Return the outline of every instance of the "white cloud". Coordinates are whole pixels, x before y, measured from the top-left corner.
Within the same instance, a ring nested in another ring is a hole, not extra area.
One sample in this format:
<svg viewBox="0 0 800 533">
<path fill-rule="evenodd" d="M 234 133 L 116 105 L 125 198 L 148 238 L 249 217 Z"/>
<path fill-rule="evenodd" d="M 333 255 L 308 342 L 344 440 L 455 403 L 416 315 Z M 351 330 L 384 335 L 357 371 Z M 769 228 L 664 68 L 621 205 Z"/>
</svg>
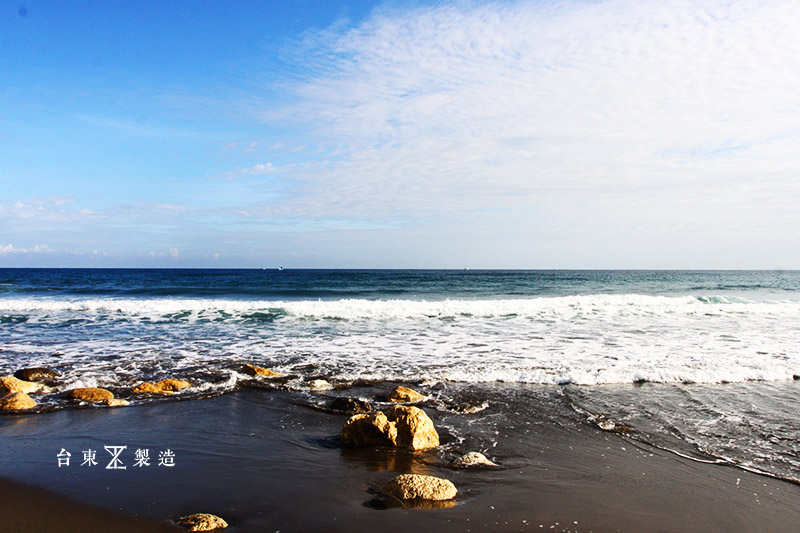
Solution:
<svg viewBox="0 0 800 533">
<path fill-rule="evenodd" d="M 0 245 L 0 255 L 13 254 L 21 254 L 44 253 L 53 251 L 45 244 L 36 245 L 30 248 L 16 248 L 10 243 L 6 245 Z"/>
<path fill-rule="evenodd" d="M 389 8 L 375 13 L 365 24 L 348 30 L 334 29 L 310 36 L 300 54 L 313 70 L 296 87 L 297 105 L 264 113 L 269 120 L 289 119 L 306 123 L 318 147 L 303 165 L 276 171 L 297 184 L 292 198 L 282 198 L 280 206 L 264 206 L 263 212 L 297 216 L 444 219 L 475 218 L 471 211 L 489 208 L 508 209 L 507 224 L 532 207 L 545 209 L 564 224 L 603 225 L 611 218 L 623 226 L 657 224 L 678 235 L 714 224 L 722 234 L 744 228 L 786 232 L 800 223 L 796 211 L 774 207 L 800 204 L 797 178 L 800 143 L 800 7 L 794 2 L 669 1 L 612 0 L 603 2 L 450 4 L 406 10 Z"/>
</svg>

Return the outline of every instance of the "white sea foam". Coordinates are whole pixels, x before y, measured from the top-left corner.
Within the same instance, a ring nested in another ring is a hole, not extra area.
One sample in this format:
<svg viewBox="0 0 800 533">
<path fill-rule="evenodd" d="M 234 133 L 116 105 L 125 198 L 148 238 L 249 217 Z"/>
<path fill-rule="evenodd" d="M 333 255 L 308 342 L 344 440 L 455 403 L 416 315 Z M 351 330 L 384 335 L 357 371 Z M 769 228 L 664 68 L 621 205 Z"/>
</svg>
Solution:
<svg viewBox="0 0 800 533">
<path fill-rule="evenodd" d="M 50 363 L 53 351 L 64 352 L 58 361 L 97 372 L 99 381 L 134 375 L 149 367 L 165 372 L 231 366 L 240 361 L 261 363 L 287 373 L 304 373 L 312 364 L 316 373 L 346 378 L 447 380 L 467 382 L 577 383 L 585 385 L 642 381 L 667 382 L 785 381 L 800 373 L 796 339 L 800 326 L 800 302 L 788 300 L 748 300 L 730 297 L 660 296 L 628 294 L 549 297 L 522 299 L 418 301 L 414 300 L 253 301 L 209 299 L 5 299 L 0 302 L 0 315 L 24 316 L 28 322 L 14 322 L 2 340 L 5 352 L 29 365 Z M 218 377 L 223 389 L 232 386 L 227 373 Z"/>
</svg>

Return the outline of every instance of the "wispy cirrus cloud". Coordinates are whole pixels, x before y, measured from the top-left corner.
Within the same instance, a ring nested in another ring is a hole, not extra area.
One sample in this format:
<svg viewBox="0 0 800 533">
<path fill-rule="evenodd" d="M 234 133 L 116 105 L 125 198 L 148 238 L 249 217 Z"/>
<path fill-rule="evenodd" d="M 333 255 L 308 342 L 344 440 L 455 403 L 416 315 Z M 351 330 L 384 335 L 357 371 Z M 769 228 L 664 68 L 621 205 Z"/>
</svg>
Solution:
<svg viewBox="0 0 800 533">
<path fill-rule="evenodd" d="M 304 122 L 320 154 L 279 175 L 297 184 L 293 196 L 281 199 L 283 211 L 310 216 L 405 217 L 409 220 L 464 218 L 472 210 L 499 208 L 517 212 L 506 223 L 532 206 L 547 209 L 566 224 L 577 224 L 586 218 L 623 220 L 625 224 L 650 224 L 695 230 L 715 221 L 729 228 L 761 226 L 764 231 L 777 231 L 799 222 L 798 214 L 774 207 L 800 201 L 796 181 L 800 112 L 800 9 L 792 2 L 648 2 L 615 0 L 600 2 L 504 2 L 443 4 L 412 9 L 381 8 L 361 26 L 311 33 L 296 52 L 311 68 L 294 86 L 296 105 L 264 111 L 266 119 Z"/>
</svg>

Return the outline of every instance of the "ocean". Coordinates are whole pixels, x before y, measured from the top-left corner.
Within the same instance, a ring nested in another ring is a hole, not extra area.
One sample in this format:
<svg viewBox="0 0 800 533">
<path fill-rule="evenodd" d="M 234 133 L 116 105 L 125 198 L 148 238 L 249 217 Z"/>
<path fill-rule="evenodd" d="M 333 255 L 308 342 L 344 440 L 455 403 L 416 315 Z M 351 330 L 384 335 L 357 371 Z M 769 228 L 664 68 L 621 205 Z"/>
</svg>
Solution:
<svg viewBox="0 0 800 533">
<path fill-rule="evenodd" d="M 306 385 L 310 379 L 327 379 L 338 391 L 362 384 L 407 383 L 425 391 L 442 415 L 453 442 L 468 442 L 490 454 L 521 412 L 534 412 L 556 422 L 615 432 L 633 442 L 642 442 L 694 461 L 720 463 L 800 484 L 800 351 L 800 271 L 654 271 L 288 270 L 0 269 L 0 375 L 27 367 L 48 367 L 62 373 L 57 390 L 94 386 L 107 388 L 133 403 L 168 402 L 174 399 L 133 396 L 126 391 L 140 382 L 176 376 L 194 383 L 180 398 L 205 397 L 268 385 L 241 372 L 247 362 L 290 376 L 274 386 L 308 404 L 318 401 Z M 41 398 L 39 411 L 72 409 L 68 400 L 57 394 Z M 447 413 L 486 411 L 482 424 L 468 424 Z"/>
</svg>

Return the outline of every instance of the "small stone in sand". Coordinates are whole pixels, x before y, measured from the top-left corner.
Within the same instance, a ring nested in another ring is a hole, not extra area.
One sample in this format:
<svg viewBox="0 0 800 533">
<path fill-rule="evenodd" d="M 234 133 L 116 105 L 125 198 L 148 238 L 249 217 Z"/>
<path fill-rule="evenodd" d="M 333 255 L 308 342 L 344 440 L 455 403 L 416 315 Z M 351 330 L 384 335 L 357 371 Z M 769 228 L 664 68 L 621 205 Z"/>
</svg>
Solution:
<svg viewBox="0 0 800 533">
<path fill-rule="evenodd" d="M 498 466 L 479 452 L 469 452 L 453 461 L 453 466 L 460 468 L 474 466 Z"/>
<path fill-rule="evenodd" d="M 176 523 L 184 527 L 189 531 L 211 531 L 211 530 L 227 528 L 228 526 L 227 522 L 218 516 L 206 513 L 196 513 L 178 519 Z"/>
<path fill-rule="evenodd" d="M 35 407 L 36 402 L 26 394 L 21 392 L 13 392 L 0 398 L 0 410 L 18 410 L 29 409 Z"/>
<path fill-rule="evenodd" d="M 457 490 L 453 483 L 448 480 L 431 476 L 414 474 L 403 474 L 396 477 L 383 486 L 382 492 L 401 500 L 411 500 L 415 499 L 434 500 L 439 501 L 453 499 L 457 494 Z"/>
<path fill-rule="evenodd" d="M 426 396 L 412 389 L 398 385 L 388 396 L 388 400 L 394 402 L 416 402 L 424 400 Z"/>
</svg>

